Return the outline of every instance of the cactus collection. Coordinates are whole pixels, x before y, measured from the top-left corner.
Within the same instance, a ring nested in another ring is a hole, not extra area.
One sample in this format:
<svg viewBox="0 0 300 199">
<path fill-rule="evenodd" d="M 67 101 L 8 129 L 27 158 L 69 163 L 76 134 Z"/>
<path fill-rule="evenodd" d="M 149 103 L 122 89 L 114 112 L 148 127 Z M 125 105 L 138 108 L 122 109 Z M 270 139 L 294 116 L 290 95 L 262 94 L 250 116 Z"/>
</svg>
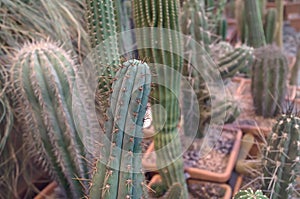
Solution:
<svg viewBox="0 0 300 199">
<path fill-rule="evenodd" d="M 299 198 L 299 177 L 300 118 L 289 110 L 283 115 L 285 99 L 287 95 L 288 83 L 297 85 L 299 59 L 295 65 L 293 71 L 289 71 L 287 58 L 278 46 L 282 46 L 281 29 L 277 27 L 282 25 L 282 1 L 276 0 L 276 8 L 265 10 L 266 0 L 254 1 L 235 1 L 236 12 L 242 44 L 237 47 L 226 41 L 227 25 L 225 14 L 226 1 L 204 0 L 155 0 L 151 1 L 131 0 L 85 0 L 85 2 L 65 0 L 69 3 L 24 1 L 18 0 L 17 4 L 4 0 L 3 16 L 9 15 L 19 6 L 28 10 L 14 19 L 10 17 L 0 20 L 0 39 L 4 45 L 0 49 L 0 156 L 0 171 L 4 172 L 11 162 L 23 162 L 13 156 L 16 150 L 11 148 L 21 145 L 13 143 L 11 133 L 18 134 L 26 152 L 38 167 L 56 181 L 62 192 L 62 197 L 70 199 L 86 198 L 95 199 L 143 199 L 152 195 L 169 199 L 187 199 L 189 196 L 182 154 L 186 146 L 184 136 L 195 136 L 201 141 L 210 125 L 232 123 L 239 129 L 239 122 L 235 120 L 243 114 L 243 109 L 235 98 L 229 96 L 228 88 L 235 80 L 236 76 L 248 78 L 255 116 L 270 118 L 280 116 L 264 143 L 262 153 L 257 156 L 262 166 L 258 168 L 257 163 L 246 161 L 256 139 L 254 135 L 245 133 L 235 170 L 246 175 L 253 170 L 261 169 L 262 187 L 256 191 L 250 188 L 231 195 L 234 199 L 254 198 L 267 199 L 285 199 L 293 197 Z M 143 143 L 143 126 L 147 109 L 151 103 L 152 123 L 155 131 L 153 138 L 157 171 L 161 177 L 161 182 L 148 185 L 149 176 L 145 174 L 142 167 Z M 27 24 L 28 15 L 41 16 L 34 11 L 42 4 L 41 10 L 47 10 L 50 20 L 42 24 L 35 18 Z M 74 17 L 67 7 L 74 4 L 75 12 L 85 13 L 84 22 Z M 5 185 L 12 182 L 0 173 L 0 189 L 11 189 Z M 56 22 L 67 28 L 57 28 L 52 32 L 46 26 Z M 96 75 L 96 87 L 91 89 L 92 75 Z M 223 90 L 218 93 L 218 87 L 214 85 L 222 85 Z M 8 196 L 14 196 L 20 193 L 9 193 Z M 29 29 L 22 29 L 24 24 L 28 25 Z M 55 5 L 59 14 L 55 17 Z M 7 36 L 15 31 L 15 36 Z"/>
<path fill-rule="evenodd" d="M 282 110 L 283 104 L 284 99 L 286 94 L 287 82 L 288 68 L 287 59 L 280 49 L 279 50 L 276 46 L 268 45 L 254 50 L 255 59 L 252 67 L 251 90 L 256 113 L 265 117 L 272 117 L 278 114 Z"/>
</svg>

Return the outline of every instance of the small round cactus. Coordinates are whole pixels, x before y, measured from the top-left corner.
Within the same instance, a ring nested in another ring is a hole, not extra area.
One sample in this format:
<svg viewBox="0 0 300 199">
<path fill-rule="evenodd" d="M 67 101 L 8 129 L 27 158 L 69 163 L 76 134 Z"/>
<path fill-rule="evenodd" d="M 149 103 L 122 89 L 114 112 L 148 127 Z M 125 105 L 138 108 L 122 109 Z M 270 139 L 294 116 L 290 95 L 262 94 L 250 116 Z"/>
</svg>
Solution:
<svg viewBox="0 0 300 199">
<path fill-rule="evenodd" d="M 260 190 L 255 191 L 255 192 L 250 188 L 246 189 L 248 190 L 240 190 L 234 197 L 234 199 L 268 199 L 268 197 L 264 195 L 262 191 Z"/>
</svg>

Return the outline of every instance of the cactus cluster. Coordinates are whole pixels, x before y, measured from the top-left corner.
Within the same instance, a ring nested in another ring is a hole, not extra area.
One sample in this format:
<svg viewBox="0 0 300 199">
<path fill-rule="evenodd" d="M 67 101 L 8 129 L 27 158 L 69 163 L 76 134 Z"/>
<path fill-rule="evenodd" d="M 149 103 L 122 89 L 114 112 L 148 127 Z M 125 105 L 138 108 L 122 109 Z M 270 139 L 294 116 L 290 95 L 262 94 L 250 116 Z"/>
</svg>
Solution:
<svg viewBox="0 0 300 199">
<path fill-rule="evenodd" d="M 252 73 L 251 90 L 256 114 L 261 115 L 265 117 L 272 117 L 279 113 L 282 108 L 286 92 L 287 84 L 288 66 L 287 59 L 280 49 L 275 46 L 269 45 L 254 50 L 255 59 L 252 66 Z"/>
<path fill-rule="evenodd" d="M 255 191 L 255 192 L 250 188 L 246 189 L 248 190 L 241 190 L 237 193 L 235 194 L 234 199 L 268 199 L 268 197 L 264 195 L 262 191 L 260 190 Z"/>
<path fill-rule="evenodd" d="M 262 161 L 263 165 L 263 186 L 262 190 L 272 199 L 285 199 L 293 196 L 296 198 L 300 197 L 297 187 L 296 177 L 299 176 L 299 170 L 300 166 L 299 159 L 300 155 L 299 151 L 300 143 L 300 119 L 298 116 L 288 113 L 280 116 L 272 130 L 267 140 L 267 143 L 263 150 L 263 157 Z"/>
<path fill-rule="evenodd" d="M 50 42 L 41 42 L 39 43 L 25 45 L 16 55 L 11 68 L 9 81 L 14 109 L 16 113 L 16 117 L 23 126 L 22 130 L 28 147 L 31 152 L 41 166 L 47 171 L 56 176 L 59 183 L 65 189 L 67 198 L 79 198 L 84 196 L 87 187 L 87 183 L 78 179 L 89 179 L 88 154 L 82 142 L 81 137 L 83 134 L 82 129 L 76 127 L 72 108 L 72 97 L 74 90 L 78 89 L 75 80 L 78 74 L 77 68 L 70 56 L 61 48 Z M 85 125 L 84 133 L 97 133 L 97 130 L 88 127 L 98 123 L 97 119 L 92 118 L 82 101 L 77 101 L 77 107 L 81 114 L 80 118 L 85 121 Z M 54 173 L 50 172 L 54 169 Z"/>
<path fill-rule="evenodd" d="M 89 198 L 112 198 L 142 198 L 147 193 L 143 191 L 145 187 L 144 182 L 144 176 L 142 172 L 140 155 L 142 151 L 141 142 L 143 135 L 142 136 L 143 119 L 146 112 L 148 97 L 150 91 L 151 75 L 147 64 L 137 60 L 128 60 L 122 64 L 121 68 L 116 75 L 112 87 L 113 92 L 110 98 L 110 107 L 107 111 L 108 119 L 105 124 L 105 133 L 102 139 L 104 143 L 101 154 L 94 171 L 90 189 Z"/>
</svg>

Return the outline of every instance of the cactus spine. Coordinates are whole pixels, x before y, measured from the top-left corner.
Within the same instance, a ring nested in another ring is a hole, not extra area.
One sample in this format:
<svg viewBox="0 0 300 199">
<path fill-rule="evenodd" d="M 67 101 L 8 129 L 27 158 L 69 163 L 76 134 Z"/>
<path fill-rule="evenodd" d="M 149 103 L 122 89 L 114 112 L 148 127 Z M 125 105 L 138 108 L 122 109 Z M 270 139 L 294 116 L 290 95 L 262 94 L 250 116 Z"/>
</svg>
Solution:
<svg viewBox="0 0 300 199">
<path fill-rule="evenodd" d="M 237 193 L 235 194 L 234 199 L 268 199 L 268 197 L 264 195 L 262 191 L 260 190 L 255 191 L 255 192 L 250 188 L 246 189 L 248 190 L 241 190 Z"/>
<path fill-rule="evenodd" d="M 265 25 L 264 31 L 265 29 L 265 35 L 266 43 L 268 44 L 272 44 L 275 36 L 276 30 L 276 24 L 277 10 L 275 8 L 271 8 L 267 10 Z"/>
<path fill-rule="evenodd" d="M 157 153 L 157 165 L 163 181 L 169 189 L 173 184 L 177 182 L 181 184 L 183 188 L 183 198 L 187 198 L 187 188 L 183 171 L 183 161 L 181 155 L 181 144 L 178 135 L 178 125 L 180 117 L 180 111 L 177 97 L 180 92 L 180 77 L 176 74 L 181 73 L 182 67 L 182 43 L 180 35 L 180 29 L 178 16 L 179 14 L 179 1 L 169 1 L 165 0 L 151 1 L 146 1 L 134 0 L 134 19 L 137 28 L 142 28 L 151 27 L 142 32 L 147 35 L 139 34 L 137 40 L 139 47 L 147 47 L 149 48 L 139 50 L 139 55 L 143 57 L 149 57 L 151 62 L 155 64 L 155 70 L 157 77 L 164 86 L 158 85 L 152 94 L 152 97 L 158 100 L 154 103 L 159 103 L 165 110 L 167 114 L 165 119 L 163 112 L 159 110 L 153 112 L 153 118 L 155 129 L 159 131 L 154 138 L 155 150 L 160 152 Z M 173 68 L 172 72 L 167 74 L 164 68 L 157 66 L 156 64 L 161 64 Z M 166 146 L 167 150 L 158 150 Z M 156 41 L 162 41 L 157 43 Z"/>
<path fill-rule="evenodd" d="M 283 114 L 277 121 L 270 134 L 267 141 L 267 144 L 263 150 L 263 186 L 262 190 L 271 197 L 269 199 L 285 199 L 290 197 L 288 196 L 295 196 L 292 194 L 298 194 L 294 197 L 299 199 L 300 195 L 295 189 L 297 185 L 296 178 L 299 174 L 299 162 L 300 132 L 299 128 L 300 124 L 300 119 L 298 116 L 291 114 Z"/>
<path fill-rule="evenodd" d="M 284 99 L 287 85 L 286 86 L 287 80 L 288 70 L 287 59 L 280 50 L 275 46 L 266 45 L 268 46 L 259 48 L 254 51 L 255 57 L 254 62 L 252 66 L 252 74 L 251 89 L 255 110 L 257 114 L 266 117 L 272 117 L 279 113 L 283 104 Z"/>
<path fill-rule="evenodd" d="M 137 60 L 128 60 L 122 64 L 121 68 L 116 75 L 115 81 L 112 86 L 113 92 L 111 98 L 110 109 L 108 109 L 108 120 L 105 124 L 105 135 L 109 138 L 104 143 L 102 158 L 98 159 L 91 184 L 89 198 L 109 198 L 113 199 L 118 198 L 140 198 L 144 197 L 143 189 L 144 177 L 141 171 L 141 159 L 140 154 L 142 150 L 141 147 L 143 119 L 146 112 L 148 97 L 150 91 L 151 75 L 147 64 Z"/>
<path fill-rule="evenodd" d="M 262 21 L 262 14 L 259 7 L 259 1 L 247 0 L 245 1 L 244 2 L 245 6 L 245 10 L 247 22 L 249 33 L 249 45 L 252 47 L 257 48 L 266 45 Z"/>
<path fill-rule="evenodd" d="M 29 148 L 40 164 L 50 173 L 54 170 L 60 185 L 63 186 L 68 198 L 78 198 L 83 197 L 87 184 L 77 179 L 89 179 L 89 174 L 87 164 L 87 153 L 79 136 L 82 135 L 81 129 L 76 129 L 72 112 L 72 90 L 76 89 L 74 81 L 77 76 L 77 69 L 69 55 L 54 44 L 49 42 L 41 42 L 36 44 L 29 44 L 24 46 L 15 57 L 10 73 L 10 82 L 14 105 L 14 109 L 16 112 L 16 117 L 23 126 L 23 132 Z M 85 110 L 84 106 L 78 102 L 78 106 L 82 107 L 81 109 L 82 119 L 89 110 Z M 98 123 L 97 120 L 88 119 L 86 125 L 87 130 L 92 123 Z"/>
</svg>

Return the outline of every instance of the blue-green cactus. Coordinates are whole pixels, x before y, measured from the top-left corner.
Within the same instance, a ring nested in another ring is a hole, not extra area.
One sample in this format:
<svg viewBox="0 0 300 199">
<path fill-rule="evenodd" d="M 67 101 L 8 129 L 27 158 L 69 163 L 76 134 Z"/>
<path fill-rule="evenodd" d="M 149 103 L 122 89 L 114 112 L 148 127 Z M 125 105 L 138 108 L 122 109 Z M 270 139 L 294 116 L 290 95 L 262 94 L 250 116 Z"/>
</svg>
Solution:
<svg viewBox="0 0 300 199">
<path fill-rule="evenodd" d="M 142 172 L 140 154 L 142 150 L 141 146 L 143 121 L 146 110 L 150 90 L 151 76 L 150 71 L 146 63 L 138 60 L 128 60 L 122 64 L 121 68 L 117 73 L 112 87 L 113 91 L 110 100 L 110 107 L 108 110 L 108 120 L 105 124 L 105 138 L 103 138 L 104 145 L 103 150 L 95 168 L 89 194 L 89 198 L 93 199 L 100 198 L 141 198 L 145 196 L 144 187 L 144 176 Z"/>
</svg>

